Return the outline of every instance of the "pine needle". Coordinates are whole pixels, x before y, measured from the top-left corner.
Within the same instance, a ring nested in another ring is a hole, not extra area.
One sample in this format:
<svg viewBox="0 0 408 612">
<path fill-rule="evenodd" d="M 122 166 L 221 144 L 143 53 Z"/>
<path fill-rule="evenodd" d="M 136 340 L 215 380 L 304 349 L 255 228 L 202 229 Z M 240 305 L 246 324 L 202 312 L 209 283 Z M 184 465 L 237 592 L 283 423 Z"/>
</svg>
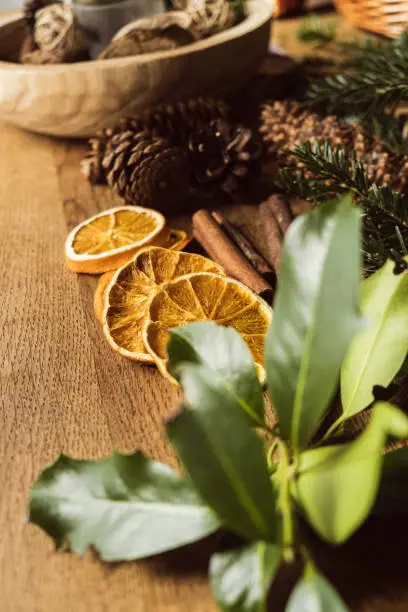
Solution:
<svg viewBox="0 0 408 612">
<path fill-rule="evenodd" d="M 359 47 L 354 44 L 351 49 L 347 42 L 341 44 L 344 51 L 352 49 L 353 53 L 341 62 L 338 73 L 317 79 L 310 83 L 308 94 L 309 100 L 314 104 L 324 104 L 330 112 L 334 112 L 338 114 L 347 113 L 352 108 L 354 113 L 365 114 L 371 114 L 392 113 L 397 106 L 408 99 L 408 29 L 399 38 L 391 42 L 368 41 Z"/>
<path fill-rule="evenodd" d="M 282 190 L 290 195 L 317 202 L 338 196 L 346 192 L 353 192 L 362 209 L 363 215 L 363 248 L 366 274 L 371 273 L 383 265 L 387 258 L 391 258 L 401 265 L 405 265 L 404 258 L 408 251 L 408 198 L 392 190 L 389 185 L 381 186 L 370 184 L 363 164 L 357 160 L 354 150 L 350 153 L 346 147 L 338 146 L 334 149 L 328 141 L 317 141 L 313 143 L 308 141 L 286 152 L 300 163 L 295 171 L 290 165 L 280 170 L 279 184 Z"/>
<path fill-rule="evenodd" d="M 301 20 L 300 25 L 297 31 L 297 37 L 300 42 L 311 43 L 318 47 L 331 43 L 336 39 L 337 26 L 336 22 L 332 20 L 327 22 L 322 20 L 315 14 L 311 14 Z"/>
</svg>

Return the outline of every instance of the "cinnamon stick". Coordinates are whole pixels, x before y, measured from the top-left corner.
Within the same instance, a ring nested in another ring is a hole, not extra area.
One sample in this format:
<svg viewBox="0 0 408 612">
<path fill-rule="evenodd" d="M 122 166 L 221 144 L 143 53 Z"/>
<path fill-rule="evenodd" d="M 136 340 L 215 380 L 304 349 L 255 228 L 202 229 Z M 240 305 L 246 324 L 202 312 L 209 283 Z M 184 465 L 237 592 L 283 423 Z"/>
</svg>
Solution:
<svg viewBox="0 0 408 612">
<path fill-rule="evenodd" d="M 231 239 L 243 253 L 257 272 L 261 275 L 273 274 L 273 271 L 271 267 L 250 241 L 237 226 L 226 219 L 220 211 L 216 211 L 211 214 L 216 221 L 225 231 Z"/>
<path fill-rule="evenodd" d="M 265 244 L 268 255 L 268 259 L 272 265 L 277 276 L 279 272 L 281 256 L 282 238 L 282 233 L 278 222 L 267 201 L 264 201 L 259 208 L 259 213 L 263 224 L 265 240 Z"/>
<path fill-rule="evenodd" d="M 244 255 L 234 244 L 225 232 L 212 217 L 208 211 L 201 210 L 193 215 L 193 232 L 195 237 L 212 259 L 221 265 L 227 274 L 233 277 L 241 282 L 268 301 L 271 301 L 273 294 L 272 286 L 254 269 Z"/>
<path fill-rule="evenodd" d="M 293 201 L 291 199 L 291 209 L 294 217 L 296 217 L 309 211 L 312 207 L 313 206 L 311 202 L 298 198 Z"/>
<path fill-rule="evenodd" d="M 289 203 L 286 198 L 282 195 L 278 194 L 273 194 L 265 201 L 274 215 L 277 221 L 283 236 L 285 235 L 289 227 L 293 220 L 293 215 Z"/>
</svg>

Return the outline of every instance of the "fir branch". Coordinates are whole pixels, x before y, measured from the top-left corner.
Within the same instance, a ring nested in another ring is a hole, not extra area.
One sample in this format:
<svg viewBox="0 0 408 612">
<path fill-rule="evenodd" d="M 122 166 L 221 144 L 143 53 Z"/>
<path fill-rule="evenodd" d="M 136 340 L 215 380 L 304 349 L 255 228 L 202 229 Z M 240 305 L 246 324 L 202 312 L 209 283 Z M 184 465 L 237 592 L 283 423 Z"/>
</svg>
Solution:
<svg viewBox="0 0 408 612">
<path fill-rule="evenodd" d="M 333 112 L 339 113 L 348 112 L 351 107 L 357 113 L 371 113 L 380 114 L 386 112 L 393 112 L 398 105 L 408 99 L 408 29 L 396 40 L 392 42 L 367 42 L 360 47 L 353 45 L 353 54 L 345 59 L 341 64 L 341 70 L 338 74 L 330 75 L 312 82 L 309 87 L 308 96 L 310 101 L 314 104 L 324 104 Z M 346 51 L 348 43 L 346 42 L 341 44 Z"/>
<path fill-rule="evenodd" d="M 385 115 L 375 116 L 366 117 L 363 123 L 365 129 L 374 136 L 383 142 L 390 152 L 399 156 L 408 155 L 408 122 L 406 116 L 396 117 L 392 115 Z"/>
<path fill-rule="evenodd" d="M 327 22 L 322 20 L 315 14 L 312 14 L 301 20 L 300 25 L 297 31 L 297 37 L 300 42 L 313 44 L 318 47 L 334 42 L 336 38 L 337 26 L 336 22 L 332 20 Z"/>
<path fill-rule="evenodd" d="M 362 209 L 364 224 L 363 246 L 366 272 L 370 273 L 382 265 L 389 256 L 402 265 L 408 250 L 408 198 L 393 191 L 389 185 L 381 186 L 370 184 L 363 164 L 357 160 L 355 152 L 349 153 L 346 147 L 337 146 L 334 150 L 328 141 L 312 143 L 308 141 L 286 152 L 286 156 L 295 158 L 301 164 L 295 171 L 290 165 L 280 169 L 279 185 L 282 190 L 291 195 L 316 202 L 337 196 L 346 192 L 353 192 Z"/>
</svg>

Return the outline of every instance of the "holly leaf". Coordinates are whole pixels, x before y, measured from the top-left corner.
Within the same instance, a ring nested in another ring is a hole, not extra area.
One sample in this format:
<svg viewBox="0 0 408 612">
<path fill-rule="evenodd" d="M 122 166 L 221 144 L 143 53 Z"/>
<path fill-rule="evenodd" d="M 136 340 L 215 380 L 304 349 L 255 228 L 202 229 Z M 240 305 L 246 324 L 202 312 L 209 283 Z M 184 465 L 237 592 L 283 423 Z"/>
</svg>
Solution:
<svg viewBox="0 0 408 612">
<path fill-rule="evenodd" d="M 301 454 L 299 458 L 295 498 L 303 509 L 309 522 L 324 539 L 333 544 L 340 544 L 347 540 L 366 519 L 376 499 L 383 461 L 382 454 L 388 435 L 403 438 L 408 436 L 408 417 L 398 409 L 386 403 L 379 403 L 374 406 L 372 418 L 368 426 L 361 436 L 354 442 L 341 445 L 324 447 L 307 451 Z"/>
<path fill-rule="evenodd" d="M 168 435 L 192 480 L 202 497 L 215 512 L 224 525 L 245 538 L 269 540 L 275 536 L 275 500 L 269 477 L 263 443 L 251 428 L 247 416 L 239 407 L 227 389 L 214 377 L 212 372 L 200 365 L 190 365 L 182 368 L 181 381 L 184 388 L 194 389 L 194 400 L 189 408 L 185 407 L 168 425 Z"/>
<path fill-rule="evenodd" d="M 262 391 L 257 374 L 252 356 L 247 344 L 238 332 L 231 328 L 222 327 L 213 322 L 200 322 L 190 324 L 171 331 L 170 340 L 168 344 L 168 353 L 172 373 L 179 381 L 183 366 L 190 364 L 200 364 L 206 366 L 212 373 L 218 384 L 223 386 L 230 395 L 241 407 L 256 426 L 264 423 L 264 407 Z M 197 403 L 195 396 L 195 385 L 189 385 L 190 378 L 187 377 L 183 384 L 183 390 L 188 401 L 192 403 Z"/>
<path fill-rule="evenodd" d="M 362 411 L 374 401 L 373 389 L 376 384 L 387 388 L 401 368 L 408 353 L 408 272 L 397 275 L 393 274 L 394 262 L 388 261 L 385 265 L 362 284 L 362 313 L 371 324 L 359 333 L 352 342 L 342 367 L 341 380 L 342 416 L 337 420 L 336 425 Z"/>
<path fill-rule="evenodd" d="M 348 609 L 338 594 L 325 577 L 318 573 L 308 564 L 303 576 L 298 582 L 289 599 L 286 607 L 285 612 L 348 612 Z"/>
<path fill-rule="evenodd" d="M 62 456 L 52 465 L 44 470 L 32 488 L 29 506 L 29 520 L 41 527 L 55 541 L 58 548 L 66 541 L 74 552 L 82 555 L 92 545 L 105 561 L 115 561 L 140 559 L 188 544 L 206 537 L 220 526 L 214 514 L 205 506 L 190 482 L 166 466 L 146 458 L 139 452 L 129 455 L 115 453 L 109 458 L 98 461 L 78 461 Z"/>
<path fill-rule="evenodd" d="M 266 341 L 266 358 L 269 392 L 278 415 L 281 434 L 284 439 L 290 440 L 295 450 L 306 448 L 317 428 L 337 387 L 340 368 L 351 340 L 361 324 L 358 306 L 360 255 L 360 214 L 353 205 L 350 196 L 342 200 L 319 205 L 306 215 L 296 219 L 289 230 L 282 254 L 281 270 L 272 323 Z"/>
<path fill-rule="evenodd" d="M 216 553 L 212 556 L 210 564 L 210 580 L 214 596 L 222 612 L 264 612 L 266 608 L 266 602 L 269 590 L 279 568 L 281 560 L 281 550 L 273 544 L 260 541 L 249 543 L 240 548 Z"/>
<path fill-rule="evenodd" d="M 404 515 L 408 514 L 408 447 L 405 447 L 386 453 L 384 457 L 383 468 L 377 497 L 374 509 L 374 514 L 381 516 L 389 516 Z"/>
</svg>

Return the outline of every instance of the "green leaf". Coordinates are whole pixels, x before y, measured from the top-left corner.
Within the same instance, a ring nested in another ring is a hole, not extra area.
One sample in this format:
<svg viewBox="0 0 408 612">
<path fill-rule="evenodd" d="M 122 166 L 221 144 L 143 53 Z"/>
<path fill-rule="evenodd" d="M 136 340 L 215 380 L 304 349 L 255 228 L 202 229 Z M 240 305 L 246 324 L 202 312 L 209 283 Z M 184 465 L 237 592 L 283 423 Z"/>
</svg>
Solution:
<svg viewBox="0 0 408 612">
<path fill-rule="evenodd" d="M 184 388 L 195 388 L 192 409 L 184 408 L 168 425 L 168 434 L 193 482 L 203 498 L 216 513 L 222 522 L 233 531 L 246 538 L 270 540 L 275 536 L 275 499 L 269 478 L 265 454 L 262 441 L 251 428 L 247 416 L 238 406 L 227 390 L 214 378 L 213 373 L 203 366 L 191 365 L 183 367 L 181 380 Z"/>
<path fill-rule="evenodd" d="M 341 445 L 324 447 L 304 452 L 299 457 L 298 470 L 299 474 L 296 485 L 296 499 L 303 509 L 309 522 L 320 535 L 327 541 L 334 544 L 340 544 L 347 540 L 367 518 L 376 498 L 383 460 L 382 452 L 388 435 L 403 438 L 408 436 L 408 417 L 396 408 L 386 403 L 379 403 L 374 406 L 372 419 L 363 434 L 354 442 Z"/>
<path fill-rule="evenodd" d="M 354 338 L 343 365 L 341 375 L 341 392 L 343 412 L 337 423 L 341 422 L 362 411 L 374 401 L 373 388 L 376 384 L 387 388 L 402 366 L 408 351 L 408 272 L 397 275 L 393 274 L 394 262 L 389 261 L 372 276 L 363 282 L 362 301 L 362 313 L 371 324 Z"/>
<path fill-rule="evenodd" d="M 116 452 L 112 457 L 98 461 L 78 461 L 62 456 L 52 465 L 44 470 L 32 488 L 29 506 L 30 521 L 38 525 L 54 539 L 59 548 L 66 540 L 74 552 L 82 554 L 92 545 L 104 560 L 113 561 L 140 559 L 202 539 L 217 529 L 220 525 L 213 513 L 204 505 L 189 481 L 166 466 L 145 458 L 139 451 L 131 455 L 122 455 Z"/>
<path fill-rule="evenodd" d="M 384 456 L 384 463 L 377 497 L 373 513 L 382 516 L 408 515 L 408 447 L 404 447 L 388 453 Z"/>
<path fill-rule="evenodd" d="M 321 205 L 295 221 L 290 228 L 282 253 L 281 274 L 275 304 L 273 320 L 266 340 L 266 359 L 269 391 L 279 417 L 280 430 L 283 438 L 291 441 L 295 450 L 306 448 L 317 428 L 336 389 L 341 365 L 351 340 L 361 324 L 358 309 L 360 216 L 348 196 L 342 200 Z"/>
<path fill-rule="evenodd" d="M 223 612 L 266 612 L 266 603 L 269 589 L 277 573 L 281 560 L 281 551 L 276 545 L 261 541 L 247 544 L 243 547 L 214 554 L 211 559 L 210 566 L 210 579 L 213 593 L 220 608 Z"/>
<path fill-rule="evenodd" d="M 285 612 L 348 612 L 348 609 L 331 584 L 324 577 L 309 566 L 308 566 L 303 576 L 297 584 L 289 599 Z"/>
<path fill-rule="evenodd" d="M 255 424 L 264 424 L 264 407 L 262 391 L 250 350 L 241 335 L 235 329 L 218 326 L 215 322 L 200 322 L 190 324 L 171 331 L 171 336 L 168 345 L 168 353 L 173 375 L 180 381 L 183 366 L 190 364 L 202 364 L 208 368 L 219 385 L 224 387 L 235 401 L 239 403 L 241 407 Z M 195 396 L 195 385 L 189 386 L 187 377 L 183 389 L 188 401 L 192 403 L 197 403 Z"/>
</svg>

